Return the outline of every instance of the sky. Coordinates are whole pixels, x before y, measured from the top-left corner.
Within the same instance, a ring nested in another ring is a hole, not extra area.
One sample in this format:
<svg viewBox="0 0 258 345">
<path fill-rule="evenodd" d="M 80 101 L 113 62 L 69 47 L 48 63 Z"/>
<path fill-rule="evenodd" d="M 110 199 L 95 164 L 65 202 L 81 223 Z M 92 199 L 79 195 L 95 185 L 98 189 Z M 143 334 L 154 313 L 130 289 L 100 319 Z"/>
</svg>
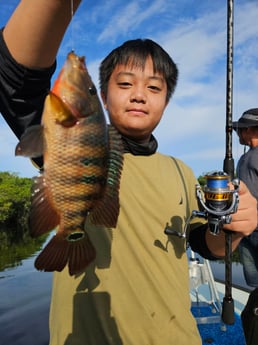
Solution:
<svg viewBox="0 0 258 345">
<path fill-rule="evenodd" d="M 88 69 L 98 89 L 98 67 L 102 59 L 113 49 L 128 39 L 141 38 L 150 38 L 160 44 L 170 55 L 179 68 L 178 83 L 174 94 L 164 113 L 161 121 L 154 133 L 159 143 L 158 151 L 177 157 L 191 167 L 196 177 L 215 170 L 223 170 L 223 162 L 225 158 L 226 136 L 225 137 L 227 95 L 226 88 L 227 66 L 227 0 L 221 0 L 141 0 L 133 1 L 115 0 L 109 1 L 100 0 L 96 1 L 83 1 L 73 18 L 60 47 L 57 58 L 57 70 L 52 79 L 53 82 L 69 51 L 74 49 L 77 54 L 85 56 Z M 232 116 L 234 121 L 238 119 L 246 109 L 258 107 L 257 93 L 258 89 L 258 26 L 256 25 L 258 16 L 258 0 L 234 0 L 233 47 L 233 83 Z M 18 140 L 8 127 L 0 113 L 0 171 L 16 172 L 20 177 L 31 177 L 37 175 L 37 170 L 33 167 L 28 158 L 15 157 L 14 153 Z M 19 0 L 0 0 L 0 26 L 4 26 Z M 238 141 L 237 135 L 233 132 L 232 139 L 233 156 L 235 165 L 243 152 L 244 148 Z"/>
</svg>

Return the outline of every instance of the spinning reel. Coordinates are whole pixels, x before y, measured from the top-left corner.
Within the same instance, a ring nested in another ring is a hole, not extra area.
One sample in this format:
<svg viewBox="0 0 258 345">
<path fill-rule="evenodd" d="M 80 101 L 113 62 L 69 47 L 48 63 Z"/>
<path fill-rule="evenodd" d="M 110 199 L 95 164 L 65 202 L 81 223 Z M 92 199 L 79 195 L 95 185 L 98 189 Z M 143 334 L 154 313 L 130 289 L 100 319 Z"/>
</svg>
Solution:
<svg viewBox="0 0 258 345">
<path fill-rule="evenodd" d="M 232 182 L 234 189 L 231 191 L 228 185 L 229 181 L 229 176 L 225 173 L 221 171 L 216 171 L 205 176 L 206 180 L 206 184 L 204 187 L 202 192 L 200 185 L 196 185 L 196 192 L 197 198 L 200 204 L 201 211 L 193 211 L 192 217 L 202 217 L 208 220 L 209 227 L 210 231 L 213 235 L 217 235 L 223 227 L 223 224 L 229 224 L 231 221 L 231 214 L 236 212 L 238 207 L 239 199 L 238 193 L 239 185 L 239 179 L 234 179 Z"/>
<path fill-rule="evenodd" d="M 236 212 L 239 204 L 239 197 L 238 192 L 240 183 L 239 179 L 234 179 L 232 183 L 235 189 L 231 190 L 228 185 L 229 177 L 230 176 L 223 172 L 220 171 L 212 173 L 205 176 L 207 180 L 207 184 L 203 187 L 203 194 L 199 185 L 196 186 L 196 194 L 202 208 L 202 211 L 193 211 L 192 217 L 196 216 L 203 217 L 208 220 L 209 228 L 211 233 L 216 236 L 223 228 L 223 224 L 229 224 L 232 219 L 231 214 Z M 234 322 L 234 302 L 231 291 L 232 287 L 232 262 L 231 258 L 232 248 L 232 231 L 225 231 L 225 295 L 223 299 L 222 310 L 222 319 L 224 323 L 232 325 Z M 202 198 L 204 193 L 205 200 Z"/>
</svg>

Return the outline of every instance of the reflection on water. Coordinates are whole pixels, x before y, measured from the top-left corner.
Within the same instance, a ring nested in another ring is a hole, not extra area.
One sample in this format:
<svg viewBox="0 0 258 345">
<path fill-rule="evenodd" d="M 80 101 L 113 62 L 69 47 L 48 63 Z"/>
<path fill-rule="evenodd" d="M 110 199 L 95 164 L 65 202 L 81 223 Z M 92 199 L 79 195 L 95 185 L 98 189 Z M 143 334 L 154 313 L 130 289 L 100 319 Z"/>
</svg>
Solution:
<svg viewBox="0 0 258 345">
<path fill-rule="evenodd" d="M 241 263 L 237 262 L 233 262 L 232 265 L 232 284 L 236 286 L 236 287 L 240 287 L 248 291 L 252 290 L 252 288 L 246 284 L 243 273 L 243 268 Z M 220 262 L 210 262 L 210 265 L 213 272 L 215 278 L 219 281 L 225 281 L 225 267 L 224 263 Z"/>
<path fill-rule="evenodd" d="M 38 255 L 38 251 L 26 259 L 20 260 L 15 267 L 10 267 L 0 271 L 0 345 L 48 345 L 49 334 L 48 331 L 48 317 L 50 301 L 52 277 L 52 273 L 38 272 L 34 267 L 35 256 Z M 241 263 L 234 263 L 232 268 L 233 278 L 233 283 L 243 286 L 246 286 L 243 275 Z M 211 266 L 215 277 L 224 281 L 224 264 L 220 262 L 211 262 Z"/>
<path fill-rule="evenodd" d="M 252 288 L 246 284 L 243 273 L 243 267 L 241 263 L 240 264 L 240 259 L 238 250 L 237 250 L 233 253 L 232 258 L 232 282 L 233 286 L 242 288 L 243 289 L 248 291 L 252 290 Z M 215 279 L 221 282 L 225 282 L 225 263 L 222 259 L 217 261 L 210 261 L 210 265 Z M 188 248 L 188 253 L 189 259 L 191 256 L 191 252 Z M 203 259 L 197 255 L 195 256 L 200 259 L 201 263 Z"/>
<path fill-rule="evenodd" d="M 48 318 L 52 278 L 52 273 L 38 272 L 34 267 L 35 254 L 23 260 L 17 259 L 17 250 L 14 250 L 13 260 L 10 262 L 10 254 L 6 261 L 0 253 L 1 264 L 9 267 L 0 271 L 0 336 L 0 345 L 47 345 L 49 337 L 48 330 Z"/>
</svg>

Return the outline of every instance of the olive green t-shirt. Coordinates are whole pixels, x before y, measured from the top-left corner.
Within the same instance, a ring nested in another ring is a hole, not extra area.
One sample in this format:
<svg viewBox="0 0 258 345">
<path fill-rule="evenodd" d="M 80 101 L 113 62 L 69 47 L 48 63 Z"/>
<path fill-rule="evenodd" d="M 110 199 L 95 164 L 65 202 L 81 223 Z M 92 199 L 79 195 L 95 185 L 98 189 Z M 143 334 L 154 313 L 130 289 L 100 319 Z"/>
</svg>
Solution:
<svg viewBox="0 0 258 345">
<path fill-rule="evenodd" d="M 190 311 L 188 263 L 185 248 L 185 239 L 174 236 L 164 234 L 165 225 L 182 233 L 186 219 L 190 216 L 189 210 L 198 209 L 195 194 L 195 186 L 197 182 L 191 170 L 181 162 L 177 160 L 185 180 L 187 196 L 179 173 L 175 163 L 170 157 L 158 153 L 148 156 L 134 156 L 125 153 L 120 189 L 120 212 L 116 229 L 91 226 L 87 221 L 86 229 L 97 251 L 97 258 L 83 273 L 75 277 L 69 275 L 67 269 L 54 273 L 50 319 L 50 345 L 200 345 L 201 342 L 195 321 Z"/>
</svg>

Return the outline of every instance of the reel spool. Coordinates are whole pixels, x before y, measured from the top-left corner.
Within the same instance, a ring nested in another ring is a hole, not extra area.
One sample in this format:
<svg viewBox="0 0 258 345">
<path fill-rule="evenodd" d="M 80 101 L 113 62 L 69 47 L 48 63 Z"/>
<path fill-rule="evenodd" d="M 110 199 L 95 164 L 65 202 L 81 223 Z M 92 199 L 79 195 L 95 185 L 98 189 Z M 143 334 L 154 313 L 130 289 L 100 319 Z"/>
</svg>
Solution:
<svg viewBox="0 0 258 345">
<path fill-rule="evenodd" d="M 202 216 L 208 220 L 210 231 L 212 234 L 217 235 L 222 228 L 224 224 L 229 224 L 231 221 L 231 214 L 236 212 L 238 207 L 239 199 L 237 190 L 239 186 L 239 181 L 237 180 L 231 181 L 234 185 L 234 190 L 230 190 L 228 185 L 229 181 L 229 175 L 222 171 L 216 171 L 205 176 L 206 180 L 206 184 L 202 191 L 199 185 L 196 186 L 196 191 L 197 197 L 202 207 L 202 211 L 198 212 L 198 216 Z"/>
</svg>

